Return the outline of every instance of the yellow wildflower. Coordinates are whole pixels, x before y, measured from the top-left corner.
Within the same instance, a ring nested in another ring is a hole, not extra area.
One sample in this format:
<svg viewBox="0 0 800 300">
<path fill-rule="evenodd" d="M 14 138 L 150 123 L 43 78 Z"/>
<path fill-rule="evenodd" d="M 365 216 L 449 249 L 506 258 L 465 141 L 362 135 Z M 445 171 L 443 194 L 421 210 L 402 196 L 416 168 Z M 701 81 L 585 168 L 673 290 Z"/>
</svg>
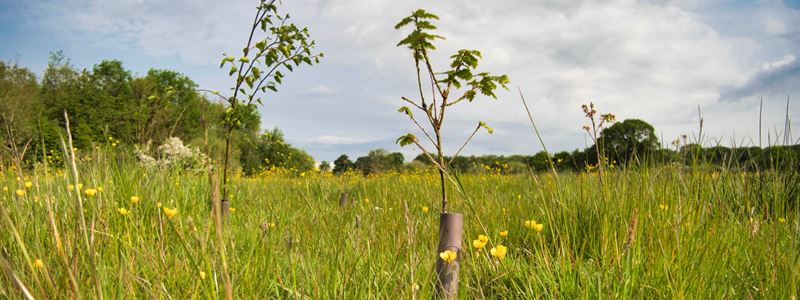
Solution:
<svg viewBox="0 0 800 300">
<path fill-rule="evenodd" d="M 118 210 L 117 210 L 119 214 L 125 216 L 129 215 L 130 211 L 125 208 L 118 208 Z"/>
<path fill-rule="evenodd" d="M 157 208 L 161 208 L 162 207 L 162 203 L 161 202 L 157 202 L 156 206 Z"/>
<path fill-rule="evenodd" d="M 479 251 L 483 248 L 485 247 L 486 243 L 476 239 L 477 240 L 473 240 L 472 244 L 474 248 L 475 248 Z"/>
<path fill-rule="evenodd" d="M 429 209 L 426 205 L 425 207 L 422 207 L 423 214 L 424 213 L 428 213 Z"/>
<path fill-rule="evenodd" d="M 17 189 L 16 191 L 16 195 L 19 197 L 21 197 L 25 196 L 26 192 L 25 191 L 21 189 Z"/>
<path fill-rule="evenodd" d="M 786 219 L 782 217 L 779 217 L 778 219 L 779 223 L 785 223 Z"/>
<path fill-rule="evenodd" d="M 236 208 L 232 207 L 230 207 L 229 210 L 230 213 L 234 213 L 236 210 Z"/>
<path fill-rule="evenodd" d="M 67 190 L 71 192 L 74 188 L 74 185 L 72 184 L 68 184 L 67 188 L 69 189 Z"/>
<path fill-rule="evenodd" d="M 103 188 L 102 187 L 98 187 L 96 188 L 97 192 L 103 192 Z"/>
<path fill-rule="evenodd" d="M 659 204 L 659 206 L 658 206 L 660 210 L 664 211 L 668 210 L 669 206 L 665 204 Z"/>
<path fill-rule="evenodd" d="M 163 207 L 163 211 L 168 218 L 172 218 L 174 216 L 178 213 L 178 209 L 171 209 L 167 207 Z"/>
<path fill-rule="evenodd" d="M 78 182 L 77 187 L 78 191 L 82 190 L 83 186 L 83 184 L 79 183 Z"/>
<path fill-rule="evenodd" d="M 456 260 L 457 256 L 457 253 L 451 250 L 444 250 L 446 251 L 440 253 L 439 255 L 441 259 L 445 262 L 449 264 Z"/>
<path fill-rule="evenodd" d="M 205 279 L 206 275 L 207 274 L 203 271 L 201 271 L 200 270 L 199 275 L 201 279 Z"/>
<path fill-rule="evenodd" d="M 133 204 L 137 204 L 140 200 L 141 199 L 137 196 L 131 196 L 130 198 L 130 202 Z"/>
<path fill-rule="evenodd" d="M 86 197 L 91 198 L 95 196 L 97 192 L 97 190 L 95 189 L 86 189 L 84 193 L 85 193 Z"/>
<path fill-rule="evenodd" d="M 364 201 L 365 204 L 369 204 L 369 199 L 367 198 L 365 198 Z"/>
<path fill-rule="evenodd" d="M 491 255 L 495 257 L 500 260 L 504 259 L 507 253 L 507 247 L 502 245 L 496 245 L 498 246 L 492 248 L 490 251 Z"/>
<path fill-rule="evenodd" d="M 504 238 L 508 236 L 508 230 L 504 230 L 506 231 L 500 231 L 499 235 L 502 237 L 504 237 Z"/>
<path fill-rule="evenodd" d="M 483 243 L 487 243 L 489 241 L 489 237 L 485 235 L 479 235 L 478 240 Z"/>
<path fill-rule="evenodd" d="M 3 192 L 8 192 L 8 187 L 3 187 Z"/>
<path fill-rule="evenodd" d="M 534 220 L 526 220 L 525 222 L 525 226 L 526 228 L 536 230 L 534 231 L 539 232 L 543 231 L 543 227 L 544 225 L 540 223 L 538 223 Z"/>
<path fill-rule="evenodd" d="M 39 269 L 43 269 L 44 268 L 44 264 L 42 260 L 40 259 L 36 259 L 34 262 L 34 266 Z"/>
<path fill-rule="evenodd" d="M 33 184 L 31 181 L 27 181 L 24 183 L 24 187 L 27 189 L 28 189 L 32 188 Z"/>
<path fill-rule="evenodd" d="M 270 229 L 274 229 L 276 226 L 276 224 L 272 222 L 268 223 L 269 230 Z"/>
</svg>

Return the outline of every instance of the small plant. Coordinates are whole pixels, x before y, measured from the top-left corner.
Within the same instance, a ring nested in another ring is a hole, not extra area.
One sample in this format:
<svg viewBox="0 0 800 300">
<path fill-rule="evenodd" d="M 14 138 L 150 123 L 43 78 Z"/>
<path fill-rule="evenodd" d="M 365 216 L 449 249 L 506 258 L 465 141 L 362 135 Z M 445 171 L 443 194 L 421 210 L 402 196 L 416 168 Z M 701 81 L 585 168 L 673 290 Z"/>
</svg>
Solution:
<svg viewBox="0 0 800 300">
<path fill-rule="evenodd" d="M 437 285 L 437 294 L 446 299 L 456 299 L 458 290 L 459 256 L 461 249 L 463 231 L 463 214 L 448 213 L 448 203 L 445 182 L 445 176 L 451 179 L 448 167 L 450 162 L 445 159 L 441 132 L 447 108 L 460 103 L 473 101 L 479 93 L 497 99 L 495 92 L 498 86 L 505 88 L 509 81 L 506 75 L 494 76 L 487 72 L 476 72 L 482 55 L 479 51 L 463 49 L 452 55 L 448 70 L 441 72 L 435 72 L 428 52 L 435 49 L 433 42 L 444 37 L 431 33 L 436 27 L 430 22 L 439 18 L 435 15 L 420 9 L 400 21 L 394 28 L 399 29 L 409 26 L 413 29 L 411 33 L 399 42 L 396 46 L 406 46 L 411 50 L 415 65 L 419 98 L 415 100 L 405 97 L 400 98 L 423 113 L 430 126 L 426 129 L 416 118 L 408 106 L 402 106 L 398 111 L 405 114 L 423 133 L 434 148 L 434 152 L 428 151 L 416 137 L 410 133 L 400 137 L 397 141 L 402 147 L 413 143 L 425 154 L 438 169 L 441 192 L 441 207 L 438 250 L 440 256 L 436 263 Z M 454 159 L 481 128 L 485 128 L 490 135 L 494 130 L 480 120 L 475 129 L 453 156 Z M 430 86 L 430 98 L 426 98 L 426 92 L 424 87 Z M 505 250 L 502 250 L 498 257 L 505 257 Z M 432 136 L 428 129 L 434 132 Z"/>
<path fill-rule="evenodd" d="M 221 61 L 220 68 L 231 66 L 227 74 L 235 80 L 231 96 L 224 96 L 218 91 L 208 91 L 222 98 L 229 105 L 224 117 L 225 133 L 225 150 L 223 166 L 223 200 L 227 199 L 228 174 L 233 130 L 241 126 L 241 120 L 251 107 L 262 103 L 262 99 L 258 95 L 269 90 L 276 92 L 277 86 L 281 84 L 285 75 L 283 72 L 290 72 L 302 64 L 312 65 L 318 63 L 323 54 L 312 52 L 316 42 L 311 39 L 307 28 L 300 28 L 294 24 L 288 22 L 290 18 L 289 14 L 282 15 L 278 13 L 276 0 L 261 0 L 256 12 L 246 45 L 242 50 L 242 55 L 238 58 L 226 54 Z M 264 35 L 262 39 L 257 39 L 257 31 Z"/>
<path fill-rule="evenodd" d="M 415 65 L 419 98 L 413 100 L 407 97 L 400 98 L 423 113 L 433 134 L 416 119 L 409 106 L 402 106 L 398 111 L 407 115 L 410 119 L 422 132 L 434 148 L 433 152 L 427 150 L 414 134 L 406 134 L 396 141 L 402 146 L 414 144 L 429 158 L 439 171 L 442 197 L 441 209 L 443 213 L 447 212 L 448 201 L 445 186 L 445 176 L 448 171 L 449 162 L 445 158 L 441 132 L 447 108 L 464 101 L 471 102 L 480 94 L 496 99 L 495 89 L 499 86 L 506 89 L 510 79 L 505 75 L 495 76 L 487 72 L 477 72 L 477 68 L 482 57 L 480 52 L 476 50 L 463 49 L 451 56 L 450 68 L 443 72 L 435 72 L 428 52 L 436 49 L 432 42 L 445 37 L 431 33 L 437 27 L 431 23 L 439 17 L 420 8 L 396 24 L 395 29 L 411 26 L 413 31 L 396 45 L 405 46 L 411 50 Z M 458 150 L 453 157 L 457 156 L 480 129 L 485 128 L 490 135 L 494 130 L 480 120 L 475 129 Z M 430 85 L 430 98 L 426 98 L 426 87 Z"/>
<path fill-rule="evenodd" d="M 595 152 L 597 160 L 597 164 L 596 167 L 598 170 L 601 182 L 603 174 L 604 157 L 601 153 L 599 141 L 599 135 L 602 131 L 605 124 L 616 122 L 616 116 L 610 113 L 600 114 L 600 119 L 596 119 L 597 111 L 593 103 L 591 102 L 588 105 L 584 103 L 581 107 L 586 117 L 591 122 L 591 126 L 585 125 L 582 127 L 589 135 L 592 139 L 594 143 Z M 587 169 L 592 166 L 587 165 Z"/>
</svg>

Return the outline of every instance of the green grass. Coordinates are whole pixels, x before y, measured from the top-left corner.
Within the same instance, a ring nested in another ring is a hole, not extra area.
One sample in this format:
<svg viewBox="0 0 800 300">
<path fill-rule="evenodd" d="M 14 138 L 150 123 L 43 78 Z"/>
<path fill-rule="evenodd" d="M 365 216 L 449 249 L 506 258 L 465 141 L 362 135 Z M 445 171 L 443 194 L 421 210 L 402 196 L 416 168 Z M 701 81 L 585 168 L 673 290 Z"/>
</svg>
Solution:
<svg viewBox="0 0 800 300">
<path fill-rule="evenodd" d="M 466 215 L 459 298 L 760 298 L 783 299 L 796 298 L 800 287 L 800 202 L 788 187 L 796 183 L 797 173 L 713 171 L 672 166 L 605 173 L 603 187 L 595 174 L 524 175 L 461 175 L 468 201 L 452 190 L 451 210 Z M 85 298 L 96 298 L 98 289 L 108 298 L 224 298 L 221 259 L 209 203 L 209 183 L 207 176 L 141 168 L 132 163 L 111 161 L 97 153 L 78 167 L 84 188 L 103 187 L 103 191 L 83 202 L 89 245 L 85 244 L 76 208 L 77 194 L 66 189 L 69 183 L 64 173 L 39 167 L 27 174 L 34 186 L 22 197 L 15 196 L 15 190 L 24 186 L 8 168 L 0 178 L 0 187 L 9 187 L 0 196 L 0 252 L 0 298 L 23 298 L 20 282 L 37 298 L 67 297 L 78 292 Z M 231 182 L 234 211 L 224 223 L 224 247 L 235 298 L 429 298 L 434 290 L 439 198 L 436 174 L 389 174 L 365 178 L 327 176 L 236 178 Z M 504 261 L 485 254 L 497 243 L 510 249 Z M 478 253 L 470 246 L 480 233 L 491 237 L 484 251 Z M 545 225 L 541 234 L 526 228 L 523 221 L 533 219 Z M 350 192 L 350 206 L 339 208 L 339 196 L 344 191 Z M 179 209 L 179 213 L 169 219 L 156 205 Z M 61 247 L 56 246 L 51 219 L 57 229 Z M 122 217 L 117 208 L 128 208 L 131 214 Z M 141 197 L 139 204 L 130 204 L 131 195 Z M 636 235 L 628 249 L 625 244 L 630 234 Z M 498 236 L 501 230 L 509 230 L 508 238 Z"/>
</svg>

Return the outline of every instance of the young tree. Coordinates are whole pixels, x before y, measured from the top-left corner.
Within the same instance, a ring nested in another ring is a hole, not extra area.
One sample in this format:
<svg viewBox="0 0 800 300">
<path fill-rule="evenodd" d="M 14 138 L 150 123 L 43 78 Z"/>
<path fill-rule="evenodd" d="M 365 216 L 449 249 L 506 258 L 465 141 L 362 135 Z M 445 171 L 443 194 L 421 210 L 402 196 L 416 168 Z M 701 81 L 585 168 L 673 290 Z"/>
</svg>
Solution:
<svg viewBox="0 0 800 300">
<path fill-rule="evenodd" d="M 225 126 L 225 149 L 223 167 L 222 201 L 227 202 L 227 195 L 228 173 L 231 153 L 232 132 L 241 126 L 242 113 L 258 104 L 262 104 L 262 100 L 259 95 L 267 90 L 277 91 L 277 86 L 282 83 L 284 72 L 290 72 L 302 64 L 312 65 L 318 63 L 323 54 L 312 52 L 315 42 L 311 39 L 307 28 L 301 28 L 289 22 L 289 14 L 282 15 L 278 13 L 276 0 L 262 0 L 256 8 L 256 12 L 249 35 L 241 56 L 237 58 L 229 55 L 224 55 L 219 67 L 231 66 L 228 73 L 234 81 L 231 96 L 224 96 L 217 91 L 210 91 L 214 94 L 224 99 L 228 106 L 224 120 Z"/>
<path fill-rule="evenodd" d="M 443 72 L 434 71 L 429 52 L 435 50 L 434 41 L 445 38 L 430 32 L 436 28 L 431 21 L 439 18 L 435 15 L 419 9 L 396 24 L 395 29 L 411 27 L 411 33 L 399 42 L 396 46 L 405 46 L 411 50 L 416 69 L 417 85 L 420 99 L 400 98 L 422 112 L 430 125 L 428 129 L 419 123 L 408 106 L 402 106 L 398 111 L 406 114 L 410 119 L 422 132 L 434 148 L 434 152 L 428 151 L 413 134 L 406 134 L 396 141 L 402 146 L 413 144 L 420 148 L 438 169 L 441 189 L 440 239 L 438 249 L 441 259 L 437 259 L 436 270 L 438 278 L 437 290 L 441 296 L 448 299 L 456 297 L 458 281 L 459 256 L 463 223 L 463 216 L 459 214 L 449 214 L 445 182 L 445 176 L 449 176 L 448 169 L 449 162 L 445 158 L 441 131 L 447 108 L 460 103 L 471 102 L 480 94 L 496 99 L 495 91 L 498 86 L 505 88 L 509 81 L 506 75 L 495 76 L 485 72 L 476 72 L 481 56 L 480 51 L 463 49 L 450 57 L 452 60 L 447 70 Z M 477 127 L 453 156 L 455 158 L 482 126 L 491 134 L 492 129 L 483 122 L 478 122 Z M 430 87 L 430 91 L 426 92 L 426 87 Z M 432 97 L 426 98 L 426 93 Z"/>
<path fill-rule="evenodd" d="M 396 30 L 410 25 L 413 31 L 396 45 L 406 46 L 411 50 L 416 69 L 417 85 L 419 93 L 419 99 L 413 100 L 407 97 L 400 98 L 422 112 L 425 116 L 430 125 L 433 135 L 422 125 L 417 120 L 408 106 L 402 106 L 398 111 L 406 114 L 423 133 L 434 148 L 434 152 L 427 151 L 413 133 L 405 135 L 398 139 L 398 143 L 403 146 L 413 143 L 426 153 L 439 170 L 442 201 L 441 212 L 447 212 L 447 198 L 445 186 L 445 175 L 449 163 L 445 159 L 441 131 L 447 108 L 457 104 L 463 101 L 472 102 L 479 93 L 486 96 L 496 99 L 495 89 L 499 86 L 506 88 L 509 81 L 507 75 L 494 76 L 487 72 L 476 73 L 479 62 L 482 57 L 480 51 L 463 49 L 451 56 L 450 69 L 443 72 L 435 72 L 428 52 L 436 49 L 433 42 L 437 39 L 445 38 L 430 32 L 436 28 L 430 20 L 437 20 L 438 16 L 419 9 L 400 21 L 395 27 Z M 492 133 L 492 129 L 483 122 L 478 122 L 477 127 L 454 156 L 458 155 L 463 148 L 481 127 Z M 431 88 L 431 98 L 425 98 L 428 82 Z M 454 97 L 458 90 L 462 90 L 460 96 Z"/>
</svg>

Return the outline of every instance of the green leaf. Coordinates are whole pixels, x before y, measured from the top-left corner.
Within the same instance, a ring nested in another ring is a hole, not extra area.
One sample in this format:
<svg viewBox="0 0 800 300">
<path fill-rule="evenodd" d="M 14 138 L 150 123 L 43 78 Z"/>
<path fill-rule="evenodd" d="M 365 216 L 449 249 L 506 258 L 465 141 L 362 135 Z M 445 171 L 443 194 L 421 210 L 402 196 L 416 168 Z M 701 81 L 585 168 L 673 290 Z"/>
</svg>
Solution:
<svg viewBox="0 0 800 300">
<path fill-rule="evenodd" d="M 403 147 L 410 144 L 414 143 L 417 139 L 416 136 L 410 133 L 399 137 L 396 141 L 396 143 Z"/>
<path fill-rule="evenodd" d="M 239 59 L 240 62 L 248 63 L 251 60 L 248 57 L 244 56 L 240 58 Z"/>
<path fill-rule="evenodd" d="M 410 109 L 406 106 L 402 106 L 398 111 L 399 112 L 405 113 L 409 118 L 413 118 L 413 114 Z"/>
<path fill-rule="evenodd" d="M 491 134 L 493 133 L 493 129 L 490 127 L 484 122 L 480 121 L 478 126 L 481 127 L 485 128 L 488 133 Z"/>
</svg>

